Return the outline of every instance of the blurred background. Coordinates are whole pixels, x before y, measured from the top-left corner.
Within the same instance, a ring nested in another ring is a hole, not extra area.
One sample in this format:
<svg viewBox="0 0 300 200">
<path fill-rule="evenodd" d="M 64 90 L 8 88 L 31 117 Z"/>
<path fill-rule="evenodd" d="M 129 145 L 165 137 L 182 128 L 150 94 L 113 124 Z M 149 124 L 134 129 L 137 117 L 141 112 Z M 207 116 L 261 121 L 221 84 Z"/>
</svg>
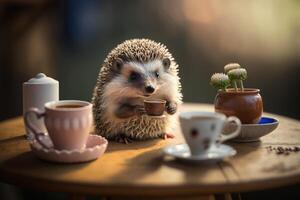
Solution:
<svg viewBox="0 0 300 200">
<path fill-rule="evenodd" d="M 136 38 L 148 38 L 164 43 L 169 49 L 179 64 L 185 102 L 213 103 L 216 92 L 209 84 L 210 75 L 215 72 L 222 72 L 224 65 L 230 62 L 238 62 L 248 70 L 248 78 L 245 83 L 245 87 L 260 88 L 263 97 L 265 111 L 281 114 L 300 119 L 300 81 L 300 1 L 294 0 L 287 1 L 275 0 L 234 1 L 170 0 L 141 0 L 137 1 L 81 0 L 49 1 L 39 0 L 9 0 L 0 2 L 0 66 L 1 96 L 0 100 L 1 112 L 0 116 L 1 120 L 22 114 L 22 83 L 42 72 L 60 81 L 60 98 L 90 100 L 101 64 L 109 52 L 118 44 L 127 39 Z"/>
<path fill-rule="evenodd" d="M 127 39 L 138 38 L 148 38 L 165 44 L 173 55 L 179 64 L 185 102 L 213 103 L 216 92 L 209 84 L 211 74 L 215 72 L 222 72 L 224 65 L 230 62 L 238 62 L 248 70 L 248 78 L 244 83 L 246 87 L 260 88 L 264 103 L 265 111 L 284 115 L 300 119 L 300 80 L 300 1 L 294 0 L 287 1 L 275 0 L 232 1 L 200 0 L 127 0 L 65 0 L 61 1 L 47 0 L 1 0 L 0 5 L 0 85 L 1 94 L 0 103 L 1 109 L 0 120 L 22 115 L 22 83 L 42 72 L 60 81 L 60 99 L 73 99 L 90 100 L 100 67 L 107 54 L 118 44 Z"/>
</svg>

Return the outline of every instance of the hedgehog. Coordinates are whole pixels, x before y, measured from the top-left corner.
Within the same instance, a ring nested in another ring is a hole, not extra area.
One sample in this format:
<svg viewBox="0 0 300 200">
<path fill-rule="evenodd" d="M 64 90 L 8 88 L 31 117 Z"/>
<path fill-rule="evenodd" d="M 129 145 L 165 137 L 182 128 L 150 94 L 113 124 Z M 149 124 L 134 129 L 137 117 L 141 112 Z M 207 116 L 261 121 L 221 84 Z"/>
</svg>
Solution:
<svg viewBox="0 0 300 200">
<path fill-rule="evenodd" d="M 133 39 L 127 40 L 120 44 L 111 51 L 106 58 L 100 70 L 94 90 L 92 99 L 95 133 L 108 139 L 123 143 L 131 142 L 134 140 L 144 140 L 158 138 L 174 138 L 171 132 L 177 122 L 176 114 L 179 106 L 182 102 L 181 84 L 178 74 L 178 65 L 165 45 L 161 44 L 149 39 Z M 144 100 L 149 100 L 151 99 L 161 99 L 166 101 L 165 111 L 163 117 L 156 118 L 146 115 L 144 107 Z"/>
</svg>

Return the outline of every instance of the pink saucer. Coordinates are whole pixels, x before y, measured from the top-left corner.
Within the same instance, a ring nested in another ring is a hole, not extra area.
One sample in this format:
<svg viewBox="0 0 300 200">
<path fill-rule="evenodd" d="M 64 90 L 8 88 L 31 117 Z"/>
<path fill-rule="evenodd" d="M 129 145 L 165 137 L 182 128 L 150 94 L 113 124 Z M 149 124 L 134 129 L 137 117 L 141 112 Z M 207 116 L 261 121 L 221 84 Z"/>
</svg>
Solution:
<svg viewBox="0 0 300 200">
<path fill-rule="evenodd" d="M 106 139 L 100 136 L 96 135 L 89 135 L 86 145 L 86 148 L 85 148 L 81 150 L 57 150 L 53 148 L 53 146 L 52 141 L 51 141 L 49 136 L 46 135 L 41 138 L 47 144 L 49 144 L 49 149 L 44 148 L 35 140 L 29 141 L 32 151 L 41 159 L 54 162 L 65 163 L 77 163 L 91 161 L 96 159 L 104 153 L 107 147 L 108 143 Z"/>
</svg>

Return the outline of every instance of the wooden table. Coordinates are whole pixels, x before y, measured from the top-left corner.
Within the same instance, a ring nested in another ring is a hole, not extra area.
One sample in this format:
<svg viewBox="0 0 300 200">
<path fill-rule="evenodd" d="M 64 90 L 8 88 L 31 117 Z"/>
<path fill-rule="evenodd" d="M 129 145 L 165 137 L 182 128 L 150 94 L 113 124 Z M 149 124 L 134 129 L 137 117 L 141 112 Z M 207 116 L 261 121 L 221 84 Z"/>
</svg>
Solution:
<svg viewBox="0 0 300 200">
<path fill-rule="evenodd" d="M 300 147 L 300 121 L 281 116 L 265 113 L 265 115 L 275 117 L 280 121 L 279 127 L 271 134 L 261 138 L 261 142 L 247 143 L 230 143 L 238 152 L 236 156 L 224 162 L 208 165 L 189 165 L 172 160 L 163 157 L 161 150 L 165 145 L 184 142 L 177 127 L 175 139 L 145 141 L 147 142 L 135 142 L 127 145 L 110 142 L 106 153 L 98 160 L 82 164 L 57 164 L 43 161 L 36 158 L 30 150 L 29 146 L 23 136 L 25 132 L 23 122 L 21 117 L 1 122 L 0 127 L 0 181 L 45 191 L 62 192 L 81 194 L 97 195 L 113 197 L 118 196 L 186 196 L 190 196 L 259 190 L 283 186 L 300 182 L 300 152 L 286 156 L 267 151 L 267 146 Z M 181 107 L 182 111 L 192 110 L 213 111 L 212 105 L 202 104 L 185 104 Z"/>
</svg>

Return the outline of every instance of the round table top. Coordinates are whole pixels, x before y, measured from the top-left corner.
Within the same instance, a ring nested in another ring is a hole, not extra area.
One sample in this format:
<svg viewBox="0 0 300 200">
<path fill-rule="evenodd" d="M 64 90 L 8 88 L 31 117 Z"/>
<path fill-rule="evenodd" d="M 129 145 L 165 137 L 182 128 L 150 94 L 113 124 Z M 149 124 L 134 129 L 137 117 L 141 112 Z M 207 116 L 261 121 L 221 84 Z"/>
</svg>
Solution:
<svg viewBox="0 0 300 200">
<path fill-rule="evenodd" d="M 137 141 L 126 145 L 113 142 L 109 143 L 108 148 L 104 155 L 95 161 L 79 164 L 59 164 L 47 162 L 38 159 L 30 150 L 28 143 L 24 138 L 25 131 L 23 121 L 21 117 L 0 122 L 0 181 L 47 191 L 66 192 L 88 194 L 98 194 L 110 196 L 119 195 L 153 195 L 157 196 L 172 195 L 193 195 L 249 191 L 270 188 L 292 184 L 300 182 L 300 152 L 287 155 L 279 155 L 270 151 L 265 147 L 272 146 L 295 147 L 300 145 L 300 121 L 281 116 L 265 113 L 264 115 L 277 118 L 280 122 L 279 127 L 269 135 L 262 137 L 260 142 L 244 143 L 227 143 L 237 149 L 237 155 L 223 162 L 207 165 L 193 165 L 179 162 L 163 156 L 161 149 L 166 145 L 182 143 L 183 139 L 179 128 L 175 129 L 176 139 Z M 180 111 L 194 110 L 205 111 L 213 111 L 213 106 L 206 104 L 182 104 Z"/>
</svg>

